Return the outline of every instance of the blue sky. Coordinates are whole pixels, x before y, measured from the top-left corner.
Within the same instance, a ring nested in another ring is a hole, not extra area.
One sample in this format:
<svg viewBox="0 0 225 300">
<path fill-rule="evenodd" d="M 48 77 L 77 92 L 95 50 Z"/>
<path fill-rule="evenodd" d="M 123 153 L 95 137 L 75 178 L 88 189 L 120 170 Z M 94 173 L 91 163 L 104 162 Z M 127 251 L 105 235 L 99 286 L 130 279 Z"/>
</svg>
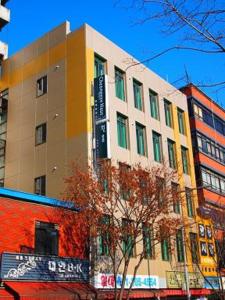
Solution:
<svg viewBox="0 0 225 300">
<path fill-rule="evenodd" d="M 11 10 L 11 23 L 2 30 L 1 35 L 1 39 L 9 44 L 9 55 L 14 53 L 66 20 L 70 21 L 72 30 L 80 26 L 85 22 L 92 26 L 97 30 L 131 54 L 139 60 L 143 60 L 169 47 L 178 44 L 175 36 L 163 36 L 160 32 L 160 22 L 148 23 L 141 25 L 134 25 L 140 16 L 138 11 L 131 10 L 120 6 L 115 6 L 115 0 L 66 0 L 62 1 L 56 0 L 27 0 L 29 1 L 10 0 L 7 5 Z M 225 67 L 225 54 L 218 55 L 193 53 L 194 52 L 180 50 L 179 52 L 171 52 L 147 64 L 150 68 L 162 77 L 178 87 L 182 86 L 186 82 L 178 80 L 183 77 L 186 69 L 191 79 L 194 83 L 205 82 L 209 83 L 214 82 L 224 81 Z M 225 88 L 204 89 L 204 91 L 217 102 L 225 108 Z"/>
</svg>

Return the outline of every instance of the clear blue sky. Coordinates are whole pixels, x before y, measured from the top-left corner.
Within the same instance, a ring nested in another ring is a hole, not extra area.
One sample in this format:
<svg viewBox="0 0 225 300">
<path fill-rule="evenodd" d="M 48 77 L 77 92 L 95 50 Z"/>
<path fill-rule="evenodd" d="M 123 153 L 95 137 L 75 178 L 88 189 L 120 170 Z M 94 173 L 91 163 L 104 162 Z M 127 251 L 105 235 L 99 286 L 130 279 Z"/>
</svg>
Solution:
<svg viewBox="0 0 225 300">
<path fill-rule="evenodd" d="M 1 39 L 9 44 L 9 55 L 14 53 L 66 20 L 70 21 L 73 30 L 80 26 L 85 22 L 92 26 L 97 30 L 110 39 L 139 60 L 143 60 L 164 49 L 177 44 L 175 37 L 165 37 L 160 32 L 160 23 L 147 23 L 143 25 L 133 25 L 134 21 L 140 17 L 139 13 L 119 6 L 115 6 L 115 0 L 66 0 L 62 1 L 56 0 L 30 0 L 26 1 L 16 0 L 10 0 L 7 5 L 11 10 L 11 23 L 3 29 L 0 35 Z M 178 87 L 184 85 L 184 81 L 178 81 L 184 74 L 185 67 L 192 81 L 196 83 L 204 81 L 208 83 L 220 81 L 225 81 L 224 77 L 225 71 L 225 54 L 215 55 L 193 53 L 186 51 L 180 51 L 167 54 L 149 63 L 147 66 L 157 73 L 162 77 Z M 205 89 L 204 91 L 217 102 L 225 107 L 225 85 L 223 89 Z"/>
</svg>

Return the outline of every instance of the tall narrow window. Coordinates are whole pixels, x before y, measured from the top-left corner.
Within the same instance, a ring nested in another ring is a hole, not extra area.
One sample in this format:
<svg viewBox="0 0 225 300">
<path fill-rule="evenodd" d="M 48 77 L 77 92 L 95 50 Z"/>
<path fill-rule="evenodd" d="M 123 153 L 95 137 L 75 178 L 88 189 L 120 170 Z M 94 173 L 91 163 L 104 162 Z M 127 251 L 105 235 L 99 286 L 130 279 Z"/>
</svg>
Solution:
<svg viewBox="0 0 225 300">
<path fill-rule="evenodd" d="M 189 217 L 193 217 L 194 215 L 194 207 L 193 202 L 192 193 L 191 189 L 187 188 L 185 188 L 186 201 L 187 207 L 187 212 Z"/>
<path fill-rule="evenodd" d="M 142 225 L 143 231 L 143 245 L 145 258 L 154 258 L 154 253 L 153 236 L 153 231 L 151 227 L 147 224 L 142 223 L 144 224 Z"/>
<path fill-rule="evenodd" d="M 155 91 L 149 90 L 149 95 L 150 105 L 151 117 L 156 119 L 159 120 L 159 110 L 158 101 L 158 97 L 157 93 L 153 92 Z"/>
<path fill-rule="evenodd" d="M 176 169 L 176 157 L 175 142 L 169 139 L 167 139 L 168 147 L 169 164 L 170 167 L 174 169 Z"/>
<path fill-rule="evenodd" d="M 142 88 L 142 84 L 134 79 L 133 82 L 134 99 L 135 108 L 139 109 L 139 110 L 143 111 L 143 99 Z"/>
<path fill-rule="evenodd" d="M 182 163 L 183 167 L 183 171 L 185 174 L 189 174 L 189 168 L 188 164 L 189 160 L 188 155 L 188 149 L 184 148 L 186 147 L 181 146 Z"/>
<path fill-rule="evenodd" d="M 130 220 L 126 219 L 122 219 L 123 237 L 123 242 L 122 246 L 124 254 L 125 255 L 132 257 L 136 256 L 135 255 L 135 244 L 133 232 L 133 222 Z"/>
<path fill-rule="evenodd" d="M 161 135 L 153 131 L 152 134 L 153 144 L 154 160 L 158 162 L 161 162 L 162 161 L 162 157 L 161 140 Z"/>
<path fill-rule="evenodd" d="M 125 101 L 125 73 L 120 70 L 121 69 L 115 68 L 115 89 L 116 97 L 117 97 L 122 100 Z"/>
<path fill-rule="evenodd" d="M 172 111 L 172 105 L 168 100 L 164 99 L 164 103 L 165 117 L 166 124 L 167 126 L 172 128 L 173 126 Z"/>
<path fill-rule="evenodd" d="M 47 75 L 46 75 L 42 77 L 37 80 L 37 97 L 41 96 L 46 93 L 47 93 L 48 86 Z"/>
<path fill-rule="evenodd" d="M 46 176 L 44 176 L 46 175 L 35 178 L 35 184 L 34 193 L 40 195 L 45 195 L 46 193 Z"/>
<path fill-rule="evenodd" d="M 162 260 L 165 261 L 169 261 L 170 259 L 170 242 L 169 238 L 164 238 L 162 239 L 161 240 L 161 248 Z"/>
<path fill-rule="evenodd" d="M 192 262 L 194 263 L 198 263 L 199 261 L 199 257 L 198 250 L 199 252 L 197 238 L 197 234 L 195 233 L 190 232 L 189 234 L 190 240 L 190 246 L 191 250 Z"/>
<path fill-rule="evenodd" d="M 37 145 L 42 144 L 46 142 L 47 128 L 46 123 L 42 124 L 36 127 L 35 138 L 35 145 Z"/>
<path fill-rule="evenodd" d="M 131 168 L 130 166 L 124 163 L 119 163 L 120 179 L 120 192 L 122 199 L 127 200 L 129 200 L 130 194 L 129 185 L 127 185 L 127 175 L 129 171 L 130 173 Z"/>
<path fill-rule="evenodd" d="M 123 148 L 128 148 L 128 144 L 127 123 L 127 117 L 126 117 L 121 114 L 117 113 L 117 129 L 118 141 L 118 145 Z"/>
<path fill-rule="evenodd" d="M 106 73 L 105 69 L 106 65 L 106 60 L 103 58 L 97 55 L 95 55 L 94 64 L 94 77 L 96 78 L 100 76 L 105 74 Z"/>
<path fill-rule="evenodd" d="M 145 127 L 142 125 L 136 122 L 136 132 L 137 146 L 137 150 L 138 154 L 145 156 L 147 156 L 147 152 L 146 137 Z"/>
<path fill-rule="evenodd" d="M 185 134 L 185 128 L 184 115 L 184 111 L 182 111 L 182 110 L 178 108 L 177 111 L 178 123 L 179 127 L 179 131 L 181 134 Z"/>
<path fill-rule="evenodd" d="M 183 237 L 182 230 L 178 230 L 178 231 L 176 235 L 176 240 L 177 252 L 177 256 L 178 262 L 184 262 L 184 252 L 183 241 Z"/>
<path fill-rule="evenodd" d="M 181 211 L 180 206 L 180 189 L 179 184 L 172 182 L 171 185 L 172 190 L 173 202 L 173 211 L 178 214 L 180 214 Z"/>
<path fill-rule="evenodd" d="M 42 255 L 58 255 L 58 242 L 59 236 L 58 231 L 58 227 L 56 224 L 41 222 L 37 221 L 35 225 L 35 253 Z"/>
<path fill-rule="evenodd" d="M 108 230 L 107 226 L 108 227 L 110 222 L 110 218 L 108 215 L 104 215 L 100 221 L 101 222 L 100 227 L 101 229 L 98 236 L 98 254 L 101 255 L 109 255 L 109 247 L 110 239 Z"/>
</svg>

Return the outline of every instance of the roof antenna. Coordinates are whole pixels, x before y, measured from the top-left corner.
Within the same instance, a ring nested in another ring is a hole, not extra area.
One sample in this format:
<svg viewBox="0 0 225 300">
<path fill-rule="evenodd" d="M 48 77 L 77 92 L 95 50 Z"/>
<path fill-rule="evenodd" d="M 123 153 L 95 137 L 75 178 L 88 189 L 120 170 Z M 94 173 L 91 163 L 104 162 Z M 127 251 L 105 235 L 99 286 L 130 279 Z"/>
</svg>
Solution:
<svg viewBox="0 0 225 300">
<path fill-rule="evenodd" d="M 184 65 L 185 75 L 185 79 L 188 85 L 189 84 L 191 83 L 191 78 L 189 76 L 186 65 Z"/>
</svg>

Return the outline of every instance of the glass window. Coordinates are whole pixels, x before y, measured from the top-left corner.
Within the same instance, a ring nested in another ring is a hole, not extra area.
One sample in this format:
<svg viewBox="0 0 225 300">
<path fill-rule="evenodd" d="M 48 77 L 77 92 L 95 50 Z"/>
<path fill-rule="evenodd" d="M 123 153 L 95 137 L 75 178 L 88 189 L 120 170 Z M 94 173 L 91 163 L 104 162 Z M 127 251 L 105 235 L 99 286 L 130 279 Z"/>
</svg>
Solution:
<svg viewBox="0 0 225 300">
<path fill-rule="evenodd" d="M 185 188 L 186 201 L 187 207 L 187 212 L 189 217 L 193 217 L 194 215 L 194 208 L 192 194 L 192 190 L 188 188 Z"/>
<path fill-rule="evenodd" d="M 189 174 L 189 170 L 188 163 L 189 162 L 188 155 L 188 149 L 184 148 L 186 147 L 181 146 L 182 162 L 183 167 L 183 171 L 185 174 Z"/>
<path fill-rule="evenodd" d="M 149 90 L 149 94 L 150 104 L 151 117 L 156 119 L 159 120 L 159 110 L 158 101 L 158 97 L 157 93 L 153 92 L 155 91 Z"/>
<path fill-rule="evenodd" d="M 123 148 L 128 148 L 128 132 L 127 128 L 128 122 L 126 121 L 128 121 L 127 117 L 126 117 L 121 114 L 117 113 L 117 129 L 118 141 L 118 145 Z"/>
<path fill-rule="evenodd" d="M 161 162 L 162 161 L 162 157 L 161 140 L 161 135 L 153 131 L 152 133 L 153 143 L 154 160 L 158 162 Z"/>
<path fill-rule="evenodd" d="M 46 193 L 46 176 L 44 176 L 46 175 L 35 178 L 35 188 L 34 193 L 40 195 L 45 195 Z"/>
<path fill-rule="evenodd" d="M 124 255 L 129 255 L 127 256 L 134 257 L 135 255 L 135 244 L 134 237 L 132 233 L 133 222 L 130 220 L 126 219 L 122 219 L 123 235 L 122 250 L 123 248 Z"/>
<path fill-rule="evenodd" d="M 168 147 L 169 164 L 170 167 L 174 169 L 176 169 L 176 157 L 175 152 L 176 154 L 175 146 L 175 142 L 169 139 L 167 139 Z"/>
<path fill-rule="evenodd" d="M 190 232 L 189 234 L 190 240 L 190 245 L 192 258 L 192 262 L 194 263 L 198 263 L 199 261 L 199 256 L 198 251 L 199 251 L 198 247 L 197 238 L 197 234 L 195 233 Z"/>
<path fill-rule="evenodd" d="M 106 73 L 105 68 L 106 64 L 106 60 L 103 58 L 97 55 L 95 55 L 94 64 L 94 77 L 96 78 L 100 76 L 105 74 Z"/>
<path fill-rule="evenodd" d="M 178 230 L 178 231 L 176 235 L 176 240 L 177 252 L 177 256 L 178 262 L 184 262 L 184 252 L 183 241 L 183 237 L 182 230 Z"/>
<path fill-rule="evenodd" d="M 135 108 L 139 109 L 139 110 L 143 111 L 143 101 L 142 97 L 143 99 L 142 88 L 142 84 L 134 79 L 133 82 L 134 99 Z"/>
<path fill-rule="evenodd" d="M 147 224 L 142 224 L 143 232 L 143 245 L 145 258 L 154 258 L 154 253 L 153 236 L 153 231 L 151 227 Z"/>
<path fill-rule="evenodd" d="M 178 122 L 179 127 L 179 131 L 181 134 L 185 134 L 185 128 L 184 115 L 184 111 L 182 111 L 182 110 L 178 108 L 177 110 Z"/>
<path fill-rule="evenodd" d="M 108 215 L 104 215 L 101 220 L 100 222 L 101 222 L 100 228 L 102 229 L 98 237 L 98 254 L 101 255 L 109 255 L 109 242 L 110 237 L 109 236 L 109 232 L 107 228 L 108 227 L 110 222 L 110 218 Z"/>
<path fill-rule="evenodd" d="M 116 97 L 117 97 L 122 100 L 125 101 L 125 73 L 119 69 L 117 68 L 115 68 L 115 89 Z"/>
<path fill-rule="evenodd" d="M 171 185 L 172 190 L 173 202 L 173 211 L 178 214 L 180 214 L 181 210 L 180 209 L 180 189 L 179 184 L 172 182 Z"/>
<path fill-rule="evenodd" d="M 131 168 L 130 166 L 124 163 L 119 163 L 120 179 L 120 192 L 122 199 L 127 200 L 129 200 L 130 195 L 130 191 L 127 185 L 127 178 L 126 173 L 127 175 L 129 171 L 130 173 Z"/>
<path fill-rule="evenodd" d="M 142 125 L 136 122 L 136 131 L 137 147 L 137 153 L 144 156 L 147 156 L 147 152 L 146 137 L 145 127 Z"/>
<path fill-rule="evenodd" d="M 47 75 L 46 75 L 42 77 L 37 80 L 37 97 L 41 96 L 46 93 L 47 93 L 48 86 Z"/>
<path fill-rule="evenodd" d="M 50 223 L 41 222 L 37 221 L 35 225 L 35 253 L 42 255 L 58 255 L 58 241 L 59 237 L 57 225 Z"/>
<path fill-rule="evenodd" d="M 167 126 L 172 128 L 173 127 L 172 114 L 172 106 L 170 102 L 168 100 L 164 99 L 164 103 L 165 117 L 166 124 Z"/>
<path fill-rule="evenodd" d="M 47 127 L 45 122 L 44 124 L 42 124 L 36 127 L 35 141 L 35 145 L 39 145 L 45 143 L 46 141 L 46 139 Z"/>
<path fill-rule="evenodd" d="M 166 239 L 161 239 L 161 248 L 162 260 L 165 261 L 169 261 L 170 259 L 170 243 L 169 238 L 164 238 Z"/>
</svg>

